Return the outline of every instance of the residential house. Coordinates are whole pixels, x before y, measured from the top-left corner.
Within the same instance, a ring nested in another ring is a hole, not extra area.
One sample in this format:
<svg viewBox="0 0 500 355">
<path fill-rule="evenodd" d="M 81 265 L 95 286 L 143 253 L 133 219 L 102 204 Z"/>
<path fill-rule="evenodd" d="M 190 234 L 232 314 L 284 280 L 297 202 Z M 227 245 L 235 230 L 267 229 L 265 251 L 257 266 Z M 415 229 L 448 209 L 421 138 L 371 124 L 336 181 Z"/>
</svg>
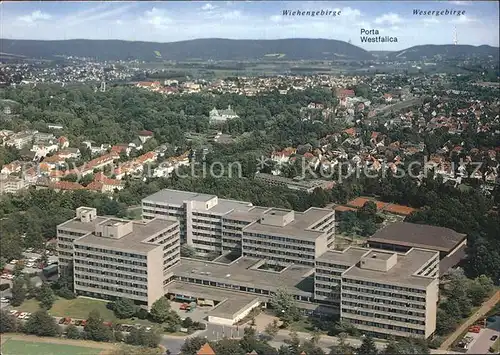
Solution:
<svg viewBox="0 0 500 355">
<path fill-rule="evenodd" d="M 215 108 L 211 110 L 209 115 L 211 124 L 212 123 L 220 123 L 225 122 L 230 119 L 240 118 L 239 117 L 232 109 L 230 104 L 226 110 L 218 110 Z"/>
<path fill-rule="evenodd" d="M 154 134 L 153 133 L 153 132 L 146 130 L 142 130 L 144 131 L 139 132 L 139 140 L 143 143 L 144 143 L 148 140 L 152 138 Z"/>
</svg>

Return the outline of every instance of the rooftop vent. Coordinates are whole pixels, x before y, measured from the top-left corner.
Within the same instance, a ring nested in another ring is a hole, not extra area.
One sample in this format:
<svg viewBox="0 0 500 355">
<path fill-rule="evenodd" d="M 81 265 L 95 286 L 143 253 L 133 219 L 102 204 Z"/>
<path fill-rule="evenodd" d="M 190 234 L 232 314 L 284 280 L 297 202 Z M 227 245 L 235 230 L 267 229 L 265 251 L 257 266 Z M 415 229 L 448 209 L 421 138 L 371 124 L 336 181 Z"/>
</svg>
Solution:
<svg viewBox="0 0 500 355">
<path fill-rule="evenodd" d="M 373 254 L 372 257 L 373 258 L 377 258 L 377 254 Z"/>
<path fill-rule="evenodd" d="M 230 274 L 226 274 L 226 277 L 230 277 L 232 275 Z"/>
</svg>

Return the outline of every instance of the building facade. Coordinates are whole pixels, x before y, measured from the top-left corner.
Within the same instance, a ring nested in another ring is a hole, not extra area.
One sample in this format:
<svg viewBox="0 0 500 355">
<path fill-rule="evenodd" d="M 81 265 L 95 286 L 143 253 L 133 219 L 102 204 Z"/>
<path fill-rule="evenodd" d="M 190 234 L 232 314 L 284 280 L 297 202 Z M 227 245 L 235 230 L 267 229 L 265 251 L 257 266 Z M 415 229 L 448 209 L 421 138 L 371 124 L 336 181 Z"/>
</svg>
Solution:
<svg viewBox="0 0 500 355">
<path fill-rule="evenodd" d="M 216 319 L 222 324 L 229 324 L 256 305 L 266 305 L 277 290 L 285 290 L 296 300 L 298 307 L 307 313 L 325 316 L 336 314 L 343 321 L 350 322 L 363 332 L 379 338 L 391 336 L 429 338 L 435 331 L 438 296 L 440 251 L 413 247 L 401 252 L 359 247 L 350 247 L 342 251 L 333 250 L 335 226 L 334 210 L 311 208 L 304 212 L 253 206 L 249 202 L 220 199 L 213 195 L 171 190 L 163 190 L 142 200 L 144 222 L 97 216 L 95 209 L 84 207 L 77 208 L 76 217 L 57 227 L 60 272 L 73 266 L 75 289 L 78 294 L 105 299 L 126 297 L 148 306 L 163 295 L 190 302 L 198 299 L 213 300 L 215 307 L 210 319 Z M 181 258 L 180 249 L 182 244 L 192 245 L 200 254 L 216 253 L 221 256 L 212 261 Z M 236 254 L 233 260 L 224 259 L 230 254 Z"/>
<path fill-rule="evenodd" d="M 326 251 L 334 243 L 335 221 L 335 212 L 327 209 L 311 208 L 304 212 L 254 206 L 249 202 L 220 199 L 217 196 L 172 190 L 163 190 L 142 200 L 144 219 L 160 218 L 180 221 L 181 241 L 195 248 L 197 252 L 205 254 L 211 253 L 220 254 L 227 252 L 235 252 L 246 256 L 263 258 L 281 264 L 293 263 L 314 266 L 314 259 Z"/>
<path fill-rule="evenodd" d="M 104 299 L 113 299 L 122 297 L 131 299 L 150 308 L 155 301 L 164 295 L 163 281 L 171 276 L 171 270 L 180 260 L 180 242 L 178 222 L 155 219 L 145 222 L 141 222 L 96 216 L 96 209 L 81 207 L 77 211 L 77 217 L 58 226 L 58 236 L 59 268 L 64 274 L 69 266 L 73 268 L 74 284 L 75 292 L 82 295 Z"/>
</svg>

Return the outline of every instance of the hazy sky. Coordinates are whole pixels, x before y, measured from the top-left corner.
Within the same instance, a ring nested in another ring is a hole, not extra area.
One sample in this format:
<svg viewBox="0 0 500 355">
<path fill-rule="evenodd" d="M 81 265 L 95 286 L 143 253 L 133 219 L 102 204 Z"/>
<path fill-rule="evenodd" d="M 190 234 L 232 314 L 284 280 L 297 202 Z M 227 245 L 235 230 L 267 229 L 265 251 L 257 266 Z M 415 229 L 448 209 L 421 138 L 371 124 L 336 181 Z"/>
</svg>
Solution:
<svg viewBox="0 0 500 355">
<path fill-rule="evenodd" d="M 200 38 L 265 39 L 292 38 L 323 38 L 344 40 L 369 50 L 395 50 L 421 44 L 452 44 L 455 26 L 457 30 L 459 44 L 486 45 L 499 46 L 499 3 L 495 1 L 486 2 L 450 1 L 401 2 L 391 1 L 308 2 L 250 1 L 192 1 L 154 2 L 143 1 L 137 2 L 1 2 L 0 37 L 20 39 L 116 39 L 166 42 Z M 379 30 L 380 34 L 398 37 L 398 43 L 386 44 L 368 44 L 359 42 L 361 28 Z M 286 10 L 341 10 L 340 16 L 294 17 L 281 14 Z M 464 16 L 413 16 L 413 9 L 428 10 L 447 10 L 466 11 Z"/>
</svg>

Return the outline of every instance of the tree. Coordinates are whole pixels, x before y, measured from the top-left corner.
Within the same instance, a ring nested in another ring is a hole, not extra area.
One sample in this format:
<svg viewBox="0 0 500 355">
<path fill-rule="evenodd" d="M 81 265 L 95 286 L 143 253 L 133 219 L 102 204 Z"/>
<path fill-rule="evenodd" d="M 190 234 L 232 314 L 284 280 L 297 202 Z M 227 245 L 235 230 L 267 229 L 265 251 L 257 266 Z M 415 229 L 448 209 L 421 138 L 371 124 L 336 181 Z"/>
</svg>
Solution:
<svg viewBox="0 0 500 355">
<path fill-rule="evenodd" d="M 24 281 L 18 278 L 13 281 L 13 285 L 11 290 L 12 294 L 11 304 L 16 307 L 16 306 L 20 306 L 24 301 L 26 297 L 26 291 Z"/>
<path fill-rule="evenodd" d="M 100 315 L 99 311 L 93 309 L 89 314 L 84 330 L 87 339 L 97 341 L 101 341 L 106 342 L 111 340 L 113 336 L 111 329 L 103 324 L 103 320 Z"/>
<path fill-rule="evenodd" d="M 18 322 L 16 318 L 10 314 L 5 310 L 0 310 L 0 333 L 5 333 L 16 332 L 18 328 Z"/>
<path fill-rule="evenodd" d="M 31 334 L 39 336 L 56 336 L 60 334 L 60 328 L 53 317 L 48 314 L 47 311 L 42 309 L 32 314 L 28 320 L 23 327 L 23 331 L 28 334 Z"/>
<path fill-rule="evenodd" d="M 246 355 L 246 352 L 240 347 L 239 342 L 237 339 L 233 339 L 223 338 L 223 339 L 213 344 L 211 344 L 215 353 L 218 355 Z"/>
<path fill-rule="evenodd" d="M 266 335 L 267 333 L 272 340 L 278 333 L 279 329 L 279 324 L 277 320 L 275 318 L 273 321 L 266 326 L 265 331 Z"/>
<path fill-rule="evenodd" d="M 113 309 L 116 316 L 121 319 L 124 319 L 132 317 L 136 312 L 137 308 L 133 301 L 131 299 L 123 298 L 118 298 L 114 303 L 114 307 Z"/>
<path fill-rule="evenodd" d="M 280 319 L 286 325 L 293 321 L 297 321 L 300 317 L 299 310 L 292 295 L 286 291 L 282 289 L 278 289 L 271 299 L 270 304 L 273 309 L 275 313 Z"/>
<path fill-rule="evenodd" d="M 19 277 L 21 275 L 24 268 L 24 264 L 20 262 L 16 263 L 12 272 L 12 273 L 15 277 Z"/>
<path fill-rule="evenodd" d="M 187 338 L 181 348 L 181 354 L 184 355 L 196 355 L 196 354 L 199 350 L 207 341 L 204 337 L 198 337 L 200 336 L 196 337 Z"/>
<path fill-rule="evenodd" d="M 37 299 L 40 303 L 41 308 L 47 309 L 47 310 L 51 308 L 56 299 L 55 295 L 53 291 L 50 286 L 46 283 L 44 283 L 39 289 L 37 294 L 36 297 Z"/>
<path fill-rule="evenodd" d="M 70 324 L 66 329 L 66 337 L 69 339 L 80 339 L 82 335 L 80 331 L 78 329 L 74 324 Z"/>
<path fill-rule="evenodd" d="M 370 336 L 365 336 L 362 341 L 362 343 L 358 350 L 359 354 L 373 355 L 377 355 L 378 353 L 375 343 L 372 337 Z"/>
<path fill-rule="evenodd" d="M 373 220 L 376 215 L 377 211 L 377 205 L 372 201 L 367 201 L 362 207 L 358 209 L 357 214 L 359 219 L 363 220 L 367 220 L 369 219 Z"/>
<path fill-rule="evenodd" d="M 296 331 L 290 331 L 289 336 L 289 338 L 285 340 L 285 342 L 288 346 L 288 348 L 292 354 L 299 354 L 300 352 L 300 340 Z"/>
<path fill-rule="evenodd" d="M 153 321 L 159 323 L 163 323 L 167 321 L 169 319 L 171 311 L 171 308 L 169 300 L 165 297 L 161 297 L 153 303 L 152 308 L 151 306 L 150 314 Z"/>
<path fill-rule="evenodd" d="M 184 243 L 181 247 L 181 256 L 187 258 L 193 258 L 195 255 L 196 257 L 196 251 L 192 246 L 185 244 Z"/>
<path fill-rule="evenodd" d="M 379 354 L 384 355 L 401 354 L 401 350 L 397 342 L 393 339 L 391 339 L 384 349 L 384 350 Z"/>
<path fill-rule="evenodd" d="M 354 355 L 355 351 L 353 347 L 347 343 L 347 334 L 345 333 L 340 333 L 338 336 L 338 341 L 337 345 L 336 345 L 331 348 L 330 355 Z"/>
</svg>

